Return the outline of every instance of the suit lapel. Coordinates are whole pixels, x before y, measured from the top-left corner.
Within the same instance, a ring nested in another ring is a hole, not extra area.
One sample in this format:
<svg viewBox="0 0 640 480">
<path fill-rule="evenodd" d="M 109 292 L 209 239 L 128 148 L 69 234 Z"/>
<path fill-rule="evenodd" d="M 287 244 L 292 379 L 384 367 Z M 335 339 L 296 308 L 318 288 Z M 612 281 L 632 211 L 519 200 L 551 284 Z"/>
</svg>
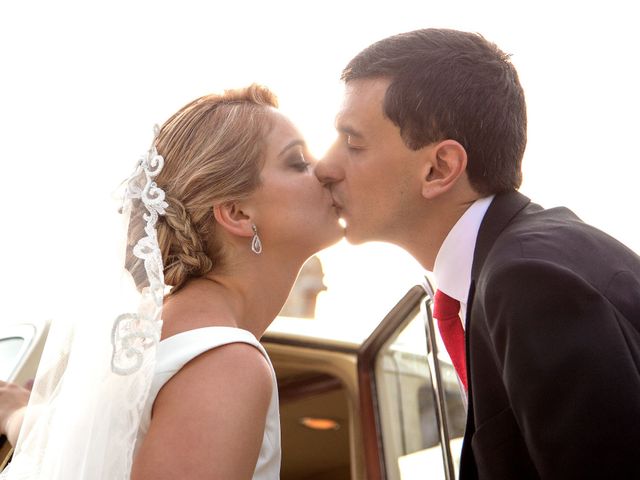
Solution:
<svg viewBox="0 0 640 480">
<path fill-rule="evenodd" d="M 485 261 L 497 238 L 518 213 L 531 203 L 530 199 L 524 195 L 516 191 L 506 193 L 497 195 L 487 210 L 479 229 L 474 252 L 474 256 L 472 264 L 471 281 L 471 286 L 467 303 L 467 308 L 465 326 L 465 331 L 470 333 L 470 327 L 471 315 L 476 283 Z M 467 362 L 469 358 L 469 336 L 466 335 Z M 467 370 L 470 375 L 469 364 Z"/>
<path fill-rule="evenodd" d="M 467 371 L 470 379 L 471 374 L 470 355 L 470 327 L 472 309 L 478 278 L 487 257 L 498 237 L 518 213 L 531 203 L 530 199 L 516 191 L 497 195 L 487 210 L 479 229 L 474 252 L 472 266 L 470 290 L 468 295 L 465 328 Z M 471 408 L 471 379 L 469 385 L 469 405 Z"/>
<path fill-rule="evenodd" d="M 480 227 L 477 238 L 474 253 L 471 276 L 473 282 L 477 279 L 487 257 L 497 238 L 500 234 L 517 214 L 531 202 L 529 198 L 516 191 L 503 194 L 497 195 L 487 210 Z"/>
<path fill-rule="evenodd" d="M 472 367 L 470 353 L 470 327 L 472 307 L 474 299 L 477 280 L 487 257 L 497 238 L 516 215 L 530 203 L 530 199 L 516 191 L 497 195 L 488 209 L 481 224 L 476 242 L 472 267 L 471 280 L 467 303 L 465 334 L 465 345 L 468 379 L 468 390 L 467 419 L 465 433 L 461 455 L 461 478 L 477 478 L 478 474 L 476 465 L 473 455 L 471 444 L 472 437 L 475 432 L 475 425 L 472 386 Z"/>
</svg>

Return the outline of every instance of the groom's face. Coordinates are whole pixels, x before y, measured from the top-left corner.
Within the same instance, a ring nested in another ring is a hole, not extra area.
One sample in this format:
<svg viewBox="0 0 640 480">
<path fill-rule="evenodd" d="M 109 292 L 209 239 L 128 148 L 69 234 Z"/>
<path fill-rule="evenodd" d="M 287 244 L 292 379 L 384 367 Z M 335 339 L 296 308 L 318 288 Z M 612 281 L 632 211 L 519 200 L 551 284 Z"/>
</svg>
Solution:
<svg viewBox="0 0 640 480">
<path fill-rule="evenodd" d="M 416 202 L 421 201 L 420 166 L 420 152 L 409 149 L 401 138 L 400 129 L 384 115 L 383 102 L 390 80 L 382 78 L 353 80 L 347 83 L 343 104 L 336 118 L 336 126 L 339 136 L 335 143 L 316 167 L 316 175 L 331 191 L 335 205 L 346 224 L 346 237 L 353 244 L 372 240 L 399 243 L 413 217 Z"/>
</svg>

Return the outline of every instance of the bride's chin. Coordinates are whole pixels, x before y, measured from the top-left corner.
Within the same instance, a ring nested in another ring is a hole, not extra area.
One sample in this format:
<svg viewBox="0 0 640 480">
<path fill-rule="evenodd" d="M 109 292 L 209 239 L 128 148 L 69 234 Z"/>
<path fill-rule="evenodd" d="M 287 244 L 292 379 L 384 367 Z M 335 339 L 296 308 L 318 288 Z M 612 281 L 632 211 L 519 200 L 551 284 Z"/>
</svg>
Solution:
<svg viewBox="0 0 640 480">
<path fill-rule="evenodd" d="M 336 223 L 329 226 L 327 228 L 323 233 L 323 236 L 319 235 L 318 238 L 322 238 L 324 240 L 318 248 L 318 251 L 329 247 L 334 245 L 344 238 L 345 233 L 344 228 L 340 223 L 336 222 Z"/>
<path fill-rule="evenodd" d="M 345 231 L 343 226 L 337 221 L 328 222 L 321 227 L 319 225 L 314 229 L 306 231 L 303 236 L 299 236 L 293 240 L 295 248 L 301 249 L 310 257 L 323 250 L 334 245 L 344 238 Z"/>
</svg>

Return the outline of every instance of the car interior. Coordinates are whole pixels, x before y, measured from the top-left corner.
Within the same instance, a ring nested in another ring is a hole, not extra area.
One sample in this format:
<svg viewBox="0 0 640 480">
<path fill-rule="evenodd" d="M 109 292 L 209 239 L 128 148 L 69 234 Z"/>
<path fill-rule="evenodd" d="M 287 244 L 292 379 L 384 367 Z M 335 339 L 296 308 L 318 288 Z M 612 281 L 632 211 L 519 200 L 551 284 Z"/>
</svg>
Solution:
<svg viewBox="0 0 640 480">
<path fill-rule="evenodd" d="M 357 477 L 351 473 L 357 467 L 350 462 L 351 451 L 355 451 L 353 430 L 357 427 L 353 418 L 355 385 L 349 384 L 355 376 L 355 355 L 298 346 L 270 343 L 269 338 L 262 338 L 276 370 L 280 395 L 282 457 L 281 480 L 346 480 Z"/>
</svg>

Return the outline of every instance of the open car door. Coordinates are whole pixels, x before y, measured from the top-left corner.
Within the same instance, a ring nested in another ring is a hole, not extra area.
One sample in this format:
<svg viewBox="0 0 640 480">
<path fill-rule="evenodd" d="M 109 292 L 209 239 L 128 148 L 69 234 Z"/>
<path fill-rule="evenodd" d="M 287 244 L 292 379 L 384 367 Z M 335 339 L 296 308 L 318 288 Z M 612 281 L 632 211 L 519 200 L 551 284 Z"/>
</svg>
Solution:
<svg viewBox="0 0 640 480">
<path fill-rule="evenodd" d="M 434 290 L 426 278 L 425 284 L 412 287 L 363 344 L 358 353 L 358 376 L 360 396 L 360 406 L 367 480 L 456 479 L 466 416 L 466 398 L 438 332 L 435 328 L 431 311 Z"/>
</svg>

